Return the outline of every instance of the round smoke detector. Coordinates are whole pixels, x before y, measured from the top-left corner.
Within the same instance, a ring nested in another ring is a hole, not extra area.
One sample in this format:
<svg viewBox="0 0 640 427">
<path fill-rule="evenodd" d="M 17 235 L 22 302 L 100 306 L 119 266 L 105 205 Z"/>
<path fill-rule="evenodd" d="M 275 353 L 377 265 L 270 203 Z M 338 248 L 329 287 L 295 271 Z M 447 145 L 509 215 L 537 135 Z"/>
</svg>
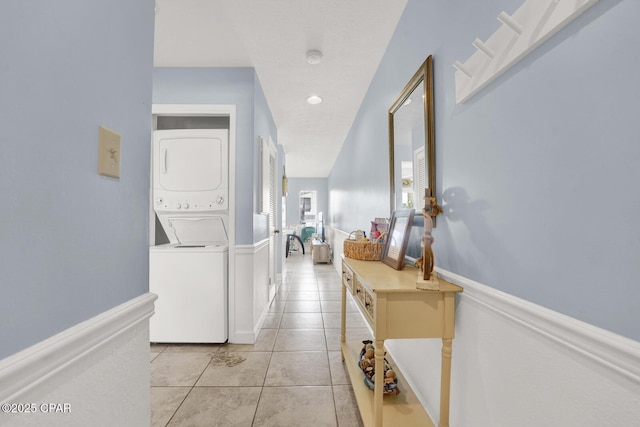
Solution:
<svg viewBox="0 0 640 427">
<path fill-rule="evenodd" d="M 307 52 L 307 61 L 308 63 L 313 65 L 318 64 L 322 61 L 322 52 L 318 50 L 311 50 Z"/>
<path fill-rule="evenodd" d="M 310 104 L 315 105 L 322 103 L 322 99 L 320 96 L 316 95 L 312 95 L 307 98 L 307 102 Z"/>
</svg>

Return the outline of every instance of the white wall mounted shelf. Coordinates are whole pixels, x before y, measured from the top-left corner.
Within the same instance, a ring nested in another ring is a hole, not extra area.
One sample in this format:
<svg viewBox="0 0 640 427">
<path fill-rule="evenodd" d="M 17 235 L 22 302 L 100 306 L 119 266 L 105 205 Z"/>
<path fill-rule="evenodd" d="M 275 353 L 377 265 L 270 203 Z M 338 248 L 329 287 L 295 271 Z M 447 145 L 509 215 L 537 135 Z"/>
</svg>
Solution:
<svg viewBox="0 0 640 427">
<path fill-rule="evenodd" d="M 497 17 L 502 24 L 495 33 L 484 42 L 477 38 L 472 43 L 477 50 L 465 63 L 455 61 L 453 65 L 456 70 L 455 75 L 456 103 L 463 103 L 524 57 L 597 2 L 599 0 L 526 0 L 522 6 L 512 15 L 502 12 Z"/>
</svg>

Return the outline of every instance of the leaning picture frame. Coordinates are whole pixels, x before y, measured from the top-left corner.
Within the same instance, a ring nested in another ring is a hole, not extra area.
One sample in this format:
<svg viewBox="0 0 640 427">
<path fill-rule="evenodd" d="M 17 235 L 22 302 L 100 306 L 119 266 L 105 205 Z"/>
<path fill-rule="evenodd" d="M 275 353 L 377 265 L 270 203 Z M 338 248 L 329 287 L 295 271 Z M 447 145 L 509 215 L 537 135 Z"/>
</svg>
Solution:
<svg viewBox="0 0 640 427">
<path fill-rule="evenodd" d="M 404 266 L 404 261 L 411 228 L 414 216 L 414 209 L 405 209 L 393 211 L 390 222 L 387 236 L 382 256 L 382 262 L 397 270 L 402 270 Z"/>
</svg>

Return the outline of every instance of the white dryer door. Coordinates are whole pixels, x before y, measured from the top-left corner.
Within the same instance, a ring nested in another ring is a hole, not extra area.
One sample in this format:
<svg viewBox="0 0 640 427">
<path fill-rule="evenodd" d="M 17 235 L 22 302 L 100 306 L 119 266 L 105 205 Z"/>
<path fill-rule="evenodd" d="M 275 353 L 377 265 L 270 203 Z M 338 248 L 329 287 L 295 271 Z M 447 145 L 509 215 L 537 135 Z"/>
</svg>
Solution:
<svg viewBox="0 0 640 427">
<path fill-rule="evenodd" d="M 157 176 L 160 187 L 168 191 L 187 192 L 210 191 L 226 187 L 227 167 L 227 150 L 226 131 L 216 130 L 178 130 L 156 131 L 154 135 L 158 171 Z"/>
</svg>

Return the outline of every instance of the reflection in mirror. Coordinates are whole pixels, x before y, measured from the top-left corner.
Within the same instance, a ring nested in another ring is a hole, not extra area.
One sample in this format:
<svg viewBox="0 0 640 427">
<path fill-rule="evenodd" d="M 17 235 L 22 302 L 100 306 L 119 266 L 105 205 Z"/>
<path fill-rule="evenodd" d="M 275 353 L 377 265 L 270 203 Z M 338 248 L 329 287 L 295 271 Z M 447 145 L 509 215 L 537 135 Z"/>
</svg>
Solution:
<svg viewBox="0 0 640 427">
<path fill-rule="evenodd" d="M 425 188 L 431 189 L 431 194 L 435 196 L 435 162 L 433 92 L 433 78 L 432 57 L 429 56 L 407 84 L 389 109 L 388 115 L 389 125 L 390 213 L 398 209 L 415 209 L 416 213 L 407 250 L 407 257 L 410 262 L 421 255 L 420 243 L 423 230 L 423 217 L 419 214 L 424 204 Z"/>
<path fill-rule="evenodd" d="M 394 123 L 394 168 L 397 172 L 395 182 L 395 209 L 413 209 L 421 210 L 422 200 L 425 184 L 425 169 L 424 154 L 425 138 L 424 105 L 422 101 L 423 89 L 422 80 L 406 100 L 395 112 L 393 117 Z"/>
</svg>

